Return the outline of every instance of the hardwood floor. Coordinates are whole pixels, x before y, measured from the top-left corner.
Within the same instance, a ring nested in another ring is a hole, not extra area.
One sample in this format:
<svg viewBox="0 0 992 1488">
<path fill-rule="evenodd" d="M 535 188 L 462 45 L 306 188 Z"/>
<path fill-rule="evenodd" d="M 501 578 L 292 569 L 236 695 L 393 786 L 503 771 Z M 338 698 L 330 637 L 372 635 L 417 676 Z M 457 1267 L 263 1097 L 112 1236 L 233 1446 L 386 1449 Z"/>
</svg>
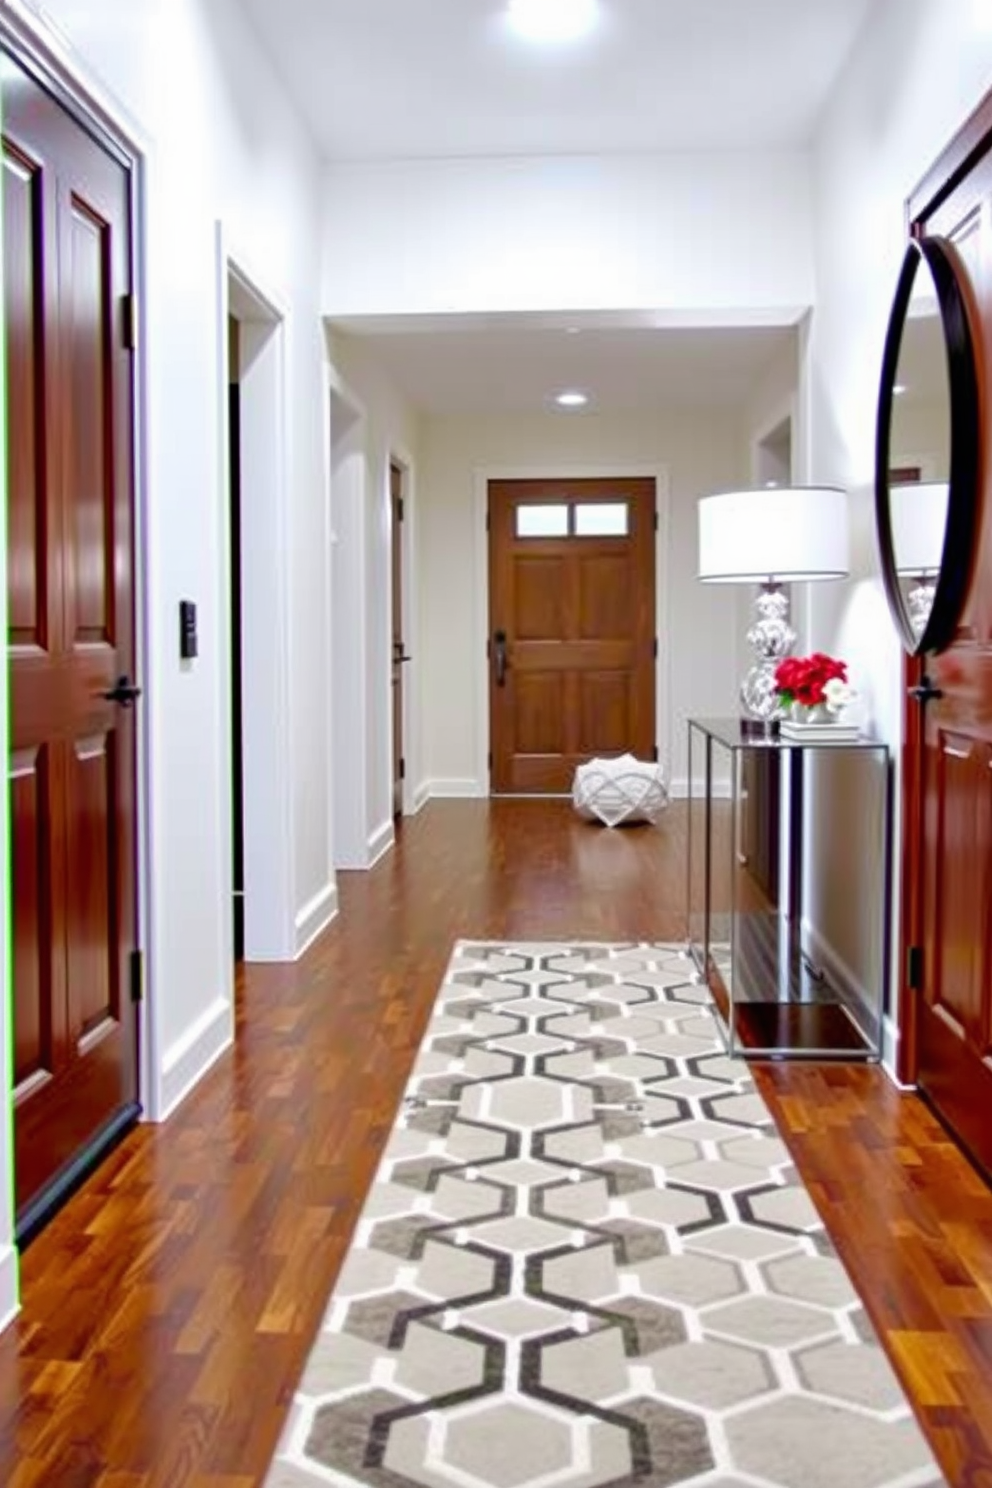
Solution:
<svg viewBox="0 0 992 1488">
<path fill-rule="evenodd" d="M 23 1312 L 0 1341 L 0 1482 L 8 1488 L 250 1488 L 260 1483 L 389 1127 L 454 938 L 682 939 L 684 808 L 673 805 L 658 829 L 605 830 L 578 822 L 564 802 L 435 802 L 403 827 L 399 847 L 369 874 L 340 874 L 341 916 L 301 963 L 293 967 L 249 967 L 239 981 L 238 1044 L 166 1125 L 134 1132 L 25 1253 L 22 1272 Z M 913 1399 L 952 1488 L 992 1488 L 992 1194 L 917 1097 L 898 1093 L 876 1067 L 780 1064 L 758 1068 L 758 1079 Z"/>
</svg>

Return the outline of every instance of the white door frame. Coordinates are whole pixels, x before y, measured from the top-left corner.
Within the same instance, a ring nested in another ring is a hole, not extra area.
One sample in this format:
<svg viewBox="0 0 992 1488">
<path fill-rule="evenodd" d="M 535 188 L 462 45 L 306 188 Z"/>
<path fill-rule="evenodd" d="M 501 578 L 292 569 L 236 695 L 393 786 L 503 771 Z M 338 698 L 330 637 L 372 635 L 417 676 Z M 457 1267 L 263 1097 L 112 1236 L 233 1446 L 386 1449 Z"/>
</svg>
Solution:
<svg viewBox="0 0 992 1488">
<path fill-rule="evenodd" d="M 223 429 L 218 497 L 222 540 L 218 636 L 221 678 L 218 729 L 223 755 L 219 778 L 229 784 L 233 777 L 231 631 L 230 435 L 227 410 L 229 375 L 228 316 L 239 320 L 241 411 L 242 741 L 245 896 L 245 960 L 291 962 L 297 951 L 293 885 L 291 761 L 291 699 L 292 655 L 289 604 L 290 539 L 288 529 L 288 481 L 285 328 L 287 313 L 278 296 L 263 285 L 242 250 L 232 245 L 222 222 L 217 224 L 219 399 Z M 221 804 L 223 828 L 220 874 L 224 890 L 224 934 L 228 960 L 233 963 L 233 811 L 229 792 Z"/>
<path fill-rule="evenodd" d="M 655 738 L 666 779 L 670 778 L 675 723 L 670 714 L 672 654 L 671 599 L 668 579 L 670 480 L 668 465 L 627 465 L 619 462 L 606 465 L 530 465 L 517 467 L 487 466 L 474 469 L 475 595 L 473 626 L 474 723 L 476 738 L 476 776 L 470 795 L 488 798 L 491 786 L 488 759 L 490 748 L 490 697 L 487 649 L 489 638 L 489 534 L 487 526 L 489 482 L 501 480 L 646 478 L 654 480 L 657 521 L 655 540 L 655 621 L 657 641 Z"/>
<path fill-rule="evenodd" d="M 331 758 L 332 859 L 335 869 L 363 869 L 369 867 L 368 782 L 368 690 L 370 683 L 368 660 L 368 416 L 363 403 L 329 364 L 326 370 L 325 416 L 329 430 L 329 481 L 331 557 L 330 656 Z"/>
</svg>

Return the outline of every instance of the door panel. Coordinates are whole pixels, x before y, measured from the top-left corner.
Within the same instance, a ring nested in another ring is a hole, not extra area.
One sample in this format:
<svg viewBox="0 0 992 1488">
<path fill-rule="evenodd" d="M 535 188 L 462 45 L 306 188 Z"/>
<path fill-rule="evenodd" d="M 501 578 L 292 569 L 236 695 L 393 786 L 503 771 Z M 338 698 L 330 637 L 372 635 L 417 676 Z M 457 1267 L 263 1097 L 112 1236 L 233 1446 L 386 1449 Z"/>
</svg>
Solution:
<svg viewBox="0 0 992 1488">
<path fill-rule="evenodd" d="M 9 514 L 8 529 L 11 715 L 10 791 L 13 826 L 13 955 L 15 1058 L 15 1171 L 19 1229 L 33 1227 L 71 1165 L 92 1160 L 111 1133 L 137 1114 L 136 1017 L 129 990 L 130 959 L 136 943 L 135 715 L 103 696 L 119 677 L 134 673 L 133 586 L 132 357 L 123 337 L 125 297 L 130 293 L 130 179 L 128 169 L 75 121 L 10 57 L 0 55 L 4 93 L 3 171 Z"/>
<path fill-rule="evenodd" d="M 653 756 L 655 740 L 655 488 L 651 479 L 496 481 L 489 485 L 490 577 L 490 704 L 493 792 L 569 792 L 577 765 L 595 755 L 632 752 L 647 760 Z"/>
<path fill-rule="evenodd" d="M 634 728 L 630 677 L 624 672 L 586 672 L 579 678 L 579 730 L 576 746 L 580 753 L 596 756 L 623 753 L 626 747 L 626 741 L 633 736 Z"/>
</svg>

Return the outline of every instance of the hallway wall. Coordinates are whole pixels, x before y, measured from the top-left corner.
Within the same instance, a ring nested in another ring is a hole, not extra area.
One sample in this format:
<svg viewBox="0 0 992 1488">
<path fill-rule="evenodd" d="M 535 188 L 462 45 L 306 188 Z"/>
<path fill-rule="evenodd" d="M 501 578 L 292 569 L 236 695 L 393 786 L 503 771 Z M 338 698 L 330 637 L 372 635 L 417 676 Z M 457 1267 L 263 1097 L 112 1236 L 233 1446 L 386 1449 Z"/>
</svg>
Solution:
<svg viewBox="0 0 992 1488">
<path fill-rule="evenodd" d="M 790 323 L 812 302 L 813 276 L 808 159 L 803 152 L 700 153 L 675 155 L 409 161 L 331 165 L 325 176 L 323 307 L 328 316 L 462 313 L 480 311 L 643 310 L 653 324 L 692 316 L 694 324 Z M 398 216 L 404 227 L 399 240 L 391 229 Z"/>
<path fill-rule="evenodd" d="M 488 780 L 479 778 L 479 761 L 488 744 L 479 735 L 476 703 L 487 665 L 476 619 L 478 595 L 487 575 L 480 571 L 475 472 L 485 468 L 581 471 L 667 468 L 669 488 L 668 589 L 660 596 L 668 622 L 662 627 L 660 669 L 668 679 L 668 707 L 659 746 L 670 780 L 683 789 L 686 772 L 685 726 L 688 715 L 733 712 L 737 681 L 735 644 L 736 586 L 702 585 L 697 580 L 697 497 L 740 482 L 745 477 L 743 428 L 738 418 L 708 411 L 659 409 L 655 414 L 430 417 L 424 420 L 420 484 L 421 608 L 425 662 L 422 693 L 425 742 L 423 789 L 440 794 L 488 794 Z"/>
<path fill-rule="evenodd" d="M 886 323 L 905 244 L 905 202 L 911 190 L 992 84 L 992 5 L 986 0 L 878 0 L 828 106 L 815 142 L 813 180 L 817 296 L 806 367 L 812 434 L 811 459 L 818 478 L 846 486 L 852 494 L 852 578 L 848 584 L 810 586 L 813 642 L 850 660 L 865 722 L 892 746 L 897 767 L 902 733 L 902 649 L 887 611 L 877 559 L 873 509 L 874 440 L 877 396 Z M 840 940 L 849 937 L 846 907 L 858 892 L 845 880 L 843 896 L 831 895 L 825 877 L 817 891 L 821 921 L 835 923 Z M 828 856 L 844 850 L 829 835 L 844 829 L 835 818 L 822 821 Z"/>
</svg>

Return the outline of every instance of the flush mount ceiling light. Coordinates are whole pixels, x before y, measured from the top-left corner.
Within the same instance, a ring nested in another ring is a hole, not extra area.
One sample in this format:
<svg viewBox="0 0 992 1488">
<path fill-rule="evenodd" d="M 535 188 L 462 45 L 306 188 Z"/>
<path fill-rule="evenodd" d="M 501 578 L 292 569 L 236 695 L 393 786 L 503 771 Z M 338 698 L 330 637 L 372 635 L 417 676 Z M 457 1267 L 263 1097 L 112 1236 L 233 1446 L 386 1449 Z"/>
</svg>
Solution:
<svg viewBox="0 0 992 1488">
<path fill-rule="evenodd" d="M 598 8 L 597 0 L 509 0 L 509 20 L 515 31 L 526 39 L 541 42 L 569 41 L 587 34 L 596 24 Z"/>
<path fill-rule="evenodd" d="M 554 402 L 562 409 L 576 409 L 586 406 L 589 400 L 588 395 L 578 390 L 565 390 L 555 395 Z"/>
</svg>

